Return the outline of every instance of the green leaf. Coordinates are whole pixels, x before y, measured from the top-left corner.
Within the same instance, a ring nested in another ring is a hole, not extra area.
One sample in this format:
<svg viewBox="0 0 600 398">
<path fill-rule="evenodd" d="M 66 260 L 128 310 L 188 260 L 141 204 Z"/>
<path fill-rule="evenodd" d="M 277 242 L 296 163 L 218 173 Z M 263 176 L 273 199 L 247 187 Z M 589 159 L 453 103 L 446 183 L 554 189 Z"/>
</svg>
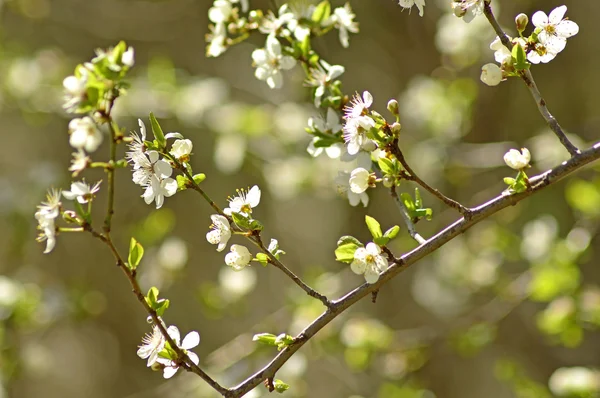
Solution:
<svg viewBox="0 0 600 398">
<path fill-rule="evenodd" d="M 204 173 L 200 173 L 193 176 L 193 179 L 196 184 L 200 184 L 202 182 L 206 179 L 206 175 Z"/>
<path fill-rule="evenodd" d="M 420 192 L 418 188 L 415 188 L 415 207 L 419 209 L 422 208 L 423 204 L 423 203 Z"/>
<path fill-rule="evenodd" d="M 411 216 L 413 216 L 416 207 L 412 197 L 407 193 L 400 193 L 400 198 Z"/>
<path fill-rule="evenodd" d="M 365 219 L 366 224 L 370 232 L 374 239 L 381 237 L 382 237 L 382 232 L 381 227 L 378 221 L 371 217 L 367 215 Z"/>
<path fill-rule="evenodd" d="M 151 287 L 148 292 L 148 293 L 146 297 L 146 301 L 151 308 L 154 308 L 155 305 L 158 297 L 159 291 L 156 287 Z"/>
<path fill-rule="evenodd" d="M 165 311 L 169 306 L 170 302 L 168 299 L 160 299 L 162 300 L 158 300 L 154 309 L 156 310 L 158 316 L 163 316 L 163 315 Z"/>
<path fill-rule="evenodd" d="M 336 260 L 341 262 L 350 263 L 354 260 L 354 254 L 357 249 L 363 245 L 358 245 L 354 243 L 345 243 L 338 246 L 335 251 Z"/>
<path fill-rule="evenodd" d="M 529 68 L 530 64 L 527 62 L 525 50 L 523 48 L 520 44 L 521 43 L 518 43 L 513 46 L 512 53 L 512 57 L 513 57 L 515 61 L 514 65 L 517 70 L 524 70 Z"/>
<path fill-rule="evenodd" d="M 399 232 L 400 228 L 397 224 L 386 231 L 383 236 L 390 239 L 390 240 L 395 238 Z"/>
<path fill-rule="evenodd" d="M 152 132 L 161 149 L 164 149 L 166 146 L 166 140 L 162 129 L 160 125 L 152 112 L 151 112 L 149 116 L 150 117 Z"/>
<path fill-rule="evenodd" d="M 311 19 L 317 24 L 321 24 L 321 23 L 329 18 L 331 14 L 331 6 L 328 0 L 325 0 L 320 3 L 317 6 L 313 12 Z"/>
<path fill-rule="evenodd" d="M 144 254 L 144 250 L 142 246 L 133 236 L 130 241 L 130 244 L 128 258 L 128 263 L 127 265 L 130 270 L 135 270 L 139 264 Z"/>
<path fill-rule="evenodd" d="M 424 209 L 419 209 L 415 210 L 414 215 L 415 213 L 415 217 L 420 218 L 425 218 L 429 221 L 431 220 L 433 212 L 432 213 L 432 209 L 428 208 Z"/>
<path fill-rule="evenodd" d="M 187 185 L 189 181 L 189 179 L 183 175 L 179 174 L 176 177 L 176 178 L 178 189 L 176 190 L 181 191 L 187 189 Z"/>
<path fill-rule="evenodd" d="M 380 246 L 384 246 L 387 245 L 388 242 L 389 244 L 390 238 L 383 236 L 376 238 L 373 239 L 373 242 Z"/>
<path fill-rule="evenodd" d="M 294 338 L 290 335 L 283 333 L 279 335 L 278 335 L 275 341 L 276 346 L 277 344 L 278 350 L 281 350 L 286 347 L 294 343 Z"/>
<path fill-rule="evenodd" d="M 254 231 L 261 231 L 265 228 L 264 227 L 258 220 L 251 219 L 253 220 L 250 221 L 249 228 L 250 229 Z"/>
<path fill-rule="evenodd" d="M 381 170 L 383 174 L 395 175 L 396 171 L 393 163 L 390 159 L 386 158 L 380 158 L 378 161 L 378 165 Z"/>
<path fill-rule="evenodd" d="M 252 229 L 251 226 L 251 220 L 247 217 L 240 213 L 234 212 L 232 212 L 231 216 L 232 216 L 234 223 L 241 228 L 246 229 Z"/>
<path fill-rule="evenodd" d="M 263 344 L 274 346 L 276 346 L 275 342 L 277 338 L 277 336 L 273 334 L 267 333 L 261 333 L 259 334 L 255 334 L 253 337 L 253 341 L 256 341 Z"/>
<path fill-rule="evenodd" d="M 275 389 L 278 393 L 282 393 L 289 389 L 290 387 L 290 386 L 281 380 L 277 379 L 276 379 L 273 384 L 273 385 Z"/>
<path fill-rule="evenodd" d="M 267 254 L 263 253 L 257 253 L 255 258 L 258 262 L 264 266 L 267 266 L 268 264 L 268 260 L 269 258 Z"/>
<path fill-rule="evenodd" d="M 512 186 L 517 181 L 513 178 L 509 177 L 505 177 L 503 180 L 506 185 Z"/>
<path fill-rule="evenodd" d="M 356 245 L 358 247 L 363 247 L 363 244 L 357 239 L 352 236 L 341 236 L 337 242 L 337 246 L 340 246 L 344 244 L 352 243 Z"/>
</svg>

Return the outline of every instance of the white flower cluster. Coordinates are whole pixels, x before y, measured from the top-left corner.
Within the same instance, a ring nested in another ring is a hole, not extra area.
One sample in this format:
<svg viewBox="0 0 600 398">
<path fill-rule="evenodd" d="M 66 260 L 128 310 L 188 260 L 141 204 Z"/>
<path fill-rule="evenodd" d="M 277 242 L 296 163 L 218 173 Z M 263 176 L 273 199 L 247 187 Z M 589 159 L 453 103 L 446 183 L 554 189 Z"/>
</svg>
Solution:
<svg viewBox="0 0 600 398">
<path fill-rule="evenodd" d="M 542 11 L 537 11 L 532 17 L 532 22 L 535 27 L 534 34 L 529 38 L 510 38 L 512 45 L 520 45 L 527 53 L 527 61 L 534 64 L 547 63 L 554 59 L 566 46 L 567 38 L 577 35 L 579 28 L 575 22 L 563 18 L 568 8 L 564 5 L 554 9 L 549 16 Z M 494 57 L 499 66 L 493 63 L 485 64 L 482 68 L 481 81 L 490 86 L 498 85 L 506 76 L 513 72 L 513 57 L 511 51 L 503 45 L 497 36 L 490 46 L 494 52 Z M 516 19 L 517 26 L 521 31 L 527 24 L 527 15 L 521 14 Z"/>
<path fill-rule="evenodd" d="M 166 339 L 155 324 L 151 333 L 146 335 L 142 338 L 142 345 L 139 346 L 137 354 L 141 359 L 147 359 L 147 366 L 150 367 L 158 365 L 163 371 L 163 377 L 166 379 L 170 378 L 177 372 L 181 365 L 181 363 L 165 356 L 165 351 Z M 200 337 L 197 331 L 193 331 L 187 334 L 181 342 L 179 329 L 174 325 L 167 327 L 167 332 L 169 336 L 173 341 L 188 357 L 196 366 L 199 362 L 198 356 L 190 350 L 198 345 L 200 341 Z"/>
<path fill-rule="evenodd" d="M 548 17 L 543 11 L 538 11 L 532 15 L 532 22 L 536 29 L 538 42 L 534 46 L 532 50 L 528 52 L 527 59 L 532 63 L 537 64 L 541 62 L 546 63 L 555 58 L 566 46 L 567 38 L 571 37 L 577 34 L 579 30 L 578 26 L 575 22 L 565 19 L 564 16 L 568 8 L 564 5 L 553 9 Z"/>
<path fill-rule="evenodd" d="M 146 128 L 144 122 L 139 118 L 140 134 L 132 133 L 132 141 L 128 146 L 129 151 L 126 153 L 126 157 L 133 167 L 133 180 L 135 184 L 142 186 L 145 190 L 142 196 L 147 204 L 155 202 L 157 210 L 162 207 L 165 197 L 170 197 L 176 193 L 178 186 L 176 181 L 171 177 L 173 170 L 169 162 L 160 158 L 159 152 L 152 150 L 147 152 L 144 141 L 146 140 Z M 193 146 L 191 141 L 187 139 L 182 139 L 181 135 L 177 133 L 168 133 L 165 138 L 180 137 L 172 145 L 170 153 L 176 159 L 181 162 L 188 162 Z"/>
<path fill-rule="evenodd" d="M 416 5 L 419 11 L 419 15 L 422 17 L 424 13 L 425 0 L 399 0 L 399 5 L 404 8 L 406 9 L 410 9 L 415 5 Z"/>
<path fill-rule="evenodd" d="M 261 193 L 259 187 L 255 185 L 247 191 L 243 190 L 238 190 L 238 195 L 229 199 L 229 207 L 225 208 L 223 212 L 226 216 L 232 216 L 234 213 L 243 217 L 250 219 L 253 209 L 260 203 Z M 223 215 L 216 214 L 211 216 L 212 223 L 211 230 L 207 233 L 206 237 L 209 243 L 216 245 L 219 252 L 223 251 L 232 235 L 232 228 L 228 218 Z M 233 269 L 239 271 L 245 268 L 252 261 L 253 257 L 249 250 L 245 246 L 241 245 L 233 244 L 225 257 L 225 263 Z"/>
</svg>

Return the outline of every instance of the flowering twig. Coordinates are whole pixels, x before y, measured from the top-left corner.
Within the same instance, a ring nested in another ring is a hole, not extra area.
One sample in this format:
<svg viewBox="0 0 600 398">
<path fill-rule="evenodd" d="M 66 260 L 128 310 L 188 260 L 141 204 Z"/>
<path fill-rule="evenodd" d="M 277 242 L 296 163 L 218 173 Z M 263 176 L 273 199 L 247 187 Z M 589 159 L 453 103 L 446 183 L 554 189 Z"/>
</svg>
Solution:
<svg viewBox="0 0 600 398">
<path fill-rule="evenodd" d="M 505 208 L 516 204 L 524 199 L 582 168 L 593 161 L 600 159 L 600 142 L 591 148 L 583 151 L 556 167 L 535 177 L 530 178 L 532 189 L 526 191 L 509 195 L 502 194 L 475 208 L 470 209 L 470 217 L 463 217 L 423 243 L 418 247 L 396 259 L 389 269 L 382 274 L 377 282 L 373 284 L 364 284 L 356 288 L 338 300 L 333 300 L 331 306 L 294 338 L 294 343 L 286 347 L 267 365 L 234 388 L 230 389 L 229 397 L 241 397 L 267 379 L 273 377 L 283 364 L 311 338 L 340 314 L 361 299 L 375 291 L 415 262 L 437 250 L 442 246 L 473 226 Z"/>
<path fill-rule="evenodd" d="M 182 361 L 184 366 L 187 370 L 196 374 L 209 384 L 214 389 L 222 394 L 228 393 L 228 389 L 224 388 L 207 374 L 197 365 L 191 361 L 184 351 L 176 344 L 168 333 L 166 328 L 163 322 L 154 309 L 149 306 L 136 278 L 136 271 L 128 268 L 125 262 L 115 246 L 110 235 L 97 232 L 89 224 L 85 224 L 84 229 L 90 232 L 92 235 L 100 240 L 108 246 L 115 259 L 117 265 L 123 272 L 127 278 L 137 299 L 152 319 L 154 324 L 159 330 L 172 349 L 177 353 L 178 359 Z"/>
<path fill-rule="evenodd" d="M 404 176 L 407 179 L 413 181 L 435 196 L 450 207 L 455 209 L 464 216 L 468 218 L 470 214 L 471 210 L 458 202 L 444 195 L 437 189 L 430 186 L 415 173 L 406 160 L 398 145 L 397 138 L 390 147 L 392 152 L 409 175 Z"/>
<path fill-rule="evenodd" d="M 540 113 L 550 128 L 572 157 L 580 153 L 580 150 L 569 140 L 556 119 L 550 112 L 547 107 L 546 102 L 543 98 L 537 86 L 529 69 L 524 69 L 518 73 L 528 88 L 537 106 Z M 509 38 L 503 30 L 496 19 L 489 1 L 484 1 L 484 13 L 486 17 L 504 46 L 510 51 L 512 51 L 512 44 Z"/>
<path fill-rule="evenodd" d="M 417 232 L 414 224 L 409 215 L 405 205 L 400 199 L 397 193 L 395 186 L 391 186 L 390 191 L 391 195 L 394 200 L 407 227 L 409 233 L 412 238 L 417 241 L 419 245 L 423 244 L 426 240 Z"/>
<path fill-rule="evenodd" d="M 248 236 L 249 240 L 257 246 L 263 253 L 267 255 L 271 264 L 285 273 L 289 277 L 310 296 L 317 299 L 323 303 L 326 307 L 330 308 L 332 304 L 327 298 L 327 297 L 319 293 L 313 289 L 305 283 L 270 252 L 264 245 L 259 235 L 251 235 L 253 236 Z"/>
<path fill-rule="evenodd" d="M 325 306 L 329 307 L 331 304 L 327 297 L 317 292 L 305 283 L 295 274 L 271 253 L 264 245 L 259 234 L 254 234 L 250 235 L 245 233 L 243 235 L 261 250 L 269 258 L 269 262 L 282 271 L 310 296 L 317 299 L 322 302 Z M 191 188 L 200 194 L 219 215 L 226 217 L 231 221 L 231 217 L 223 212 L 218 206 L 193 179 L 191 175 L 186 168 L 181 165 L 177 160 L 173 160 L 176 165 L 184 174 L 189 179 Z"/>
</svg>

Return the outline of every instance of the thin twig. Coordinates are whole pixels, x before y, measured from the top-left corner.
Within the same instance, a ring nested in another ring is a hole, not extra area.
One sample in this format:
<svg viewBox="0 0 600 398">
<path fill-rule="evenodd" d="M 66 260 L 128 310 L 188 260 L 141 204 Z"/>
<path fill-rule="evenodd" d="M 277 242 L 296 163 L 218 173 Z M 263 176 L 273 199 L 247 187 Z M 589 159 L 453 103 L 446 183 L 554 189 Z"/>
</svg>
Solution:
<svg viewBox="0 0 600 398">
<path fill-rule="evenodd" d="M 185 353 L 173 340 L 168 333 L 166 328 L 162 320 L 158 315 L 155 310 L 150 307 L 146 300 L 137 280 L 135 271 L 129 269 L 113 243 L 111 237 L 97 232 L 89 225 L 85 225 L 84 228 L 108 246 L 115 259 L 117 265 L 123 272 L 127 278 L 137 299 L 152 319 L 154 323 L 158 328 L 165 339 L 177 354 L 179 360 L 182 361 L 185 369 L 198 375 L 212 387 L 221 394 L 228 394 L 229 390 L 218 383 L 209 376 L 193 362 L 189 358 Z"/>
<path fill-rule="evenodd" d="M 248 237 L 250 241 L 254 243 L 261 251 L 269 257 L 269 262 L 277 268 L 284 272 L 290 278 L 311 297 L 315 298 L 322 302 L 328 308 L 332 306 L 332 304 L 327 297 L 319 293 L 313 289 L 305 283 L 270 252 L 264 245 L 259 235 L 253 235 L 252 237 Z"/>
<path fill-rule="evenodd" d="M 391 151 L 396 157 L 408 174 L 404 178 L 415 182 L 450 207 L 455 209 L 464 216 L 468 218 L 471 210 L 469 209 L 458 202 L 444 195 L 437 189 L 430 186 L 417 175 L 408 163 L 398 145 L 398 141 L 396 138 L 389 147 Z"/>
<path fill-rule="evenodd" d="M 394 200 L 407 227 L 409 233 L 412 238 L 417 241 L 419 245 L 423 244 L 426 240 L 418 233 L 405 205 L 400 199 L 397 193 L 395 186 L 391 186 L 390 191 L 391 195 Z"/>
<path fill-rule="evenodd" d="M 519 72 L 521 78 L 528 88 L 535 102 L 540 113 L 550 128 L 571 156 L 575 156 L 581 152 L 567 137 L 557 120 L 550 112 L 547 107 L 546 102 L 543 98 L 535 82 L 530 70 L 526 69 Z M 500 39 L 504 46 L 510 51 L 512 51 L 512 44 L 509 38 L 503 30 L 496 19 L 490 3 L 484 2 L 484 14 Z"/>
<path fill-rule="evenodd" d="M 230 389 L 230 397 L 240 397 L 259 385 L 264 380 L 273 377 L 283 364 L 311 338 L 340 314 L 362 298 L 379 289 L 390 280 L 419 260 L 435 251 L 445 244 L 466 231 L 471 227 L 488 218 L 506 207 L 515 205 L 524 199 L 582 168 L 593 161 L 600 159 L 600 143 L 599 143 L 564 162 L 560 165 L 544 173 L 530 178 L 532 186 L 531 190 L 511 195 L 500 195 L 485 203 L 471 210 L 471 218 L 463 217 L 447 227 L 418 247 L 396 259 L 387 271 L 382 274 L 377 282 L 373 284 L 363 284 L 339 299 L 333 301 L 333 306 L 329 308 L 303 330 L 295 339 L 294 343 L 284 349 L 267 365 L 234 388 Z"/>
<path fill-rule="evenodd" d="M 265 254 L 269 257 L 269 262 L 282 271 L 295 283 L 306 292 L 309 296 L 319 300 L 327 307 L 331 307 L 331 303 L 327 298 L 327 297 L 317 292 L 305 283 L 295 274 L 271 253 L 264 245 L 259 235 L 251 234 L 253 235 L 244 234 L 244 236 L 254 244 Z M 193 179 L 188 170 L 176 160 L 173 160 L 179 170 L 181 170 L 191 182 L 191 188 L 198 192 L 218 214 L 227 217 L 230 221 L 231 217 L 225 214 L 219 207 L 200 187 Z"/>
<path fill-rule="evenodd" d="M 102 112 L 102 116 L 109 125 L 110 139 L 110 159 L 105 169 L 107 173 L 108 187 L 108 193 L 107 208 L 104 223 L 104 230 L 105 234 L 110 234 L 112 219 L 114 212 L 114 205 L 115 177 L 114 179 L 115 172 L 116 152 L 117 144 L 116 140 L 117 136 L 117 132 L 113 125 L 113 120 L 110 113 L 114 103 L 115 98 L 111 97 L 108 101 L 107 109 Z"/>
</svg>

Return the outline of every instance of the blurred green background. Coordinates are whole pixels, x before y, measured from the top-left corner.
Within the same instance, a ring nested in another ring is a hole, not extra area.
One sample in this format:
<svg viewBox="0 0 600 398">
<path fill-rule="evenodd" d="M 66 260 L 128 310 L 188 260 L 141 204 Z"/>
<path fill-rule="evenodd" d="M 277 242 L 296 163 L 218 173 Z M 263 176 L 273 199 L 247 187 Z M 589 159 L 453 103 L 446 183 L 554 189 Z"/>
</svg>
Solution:
<svg viewBox="0 0 600 398">
<path fill-rule="evenodd" d="M 203 0 L 5 0 L 0 2 L 0 118 L 3 145 L 0 179 L 0 397 L 120 397 L 210 397 L 212 393 L 199 378 L 184 373 L 167 382 L 136 356 L 136 346 L 151 326 L 105 246 L 83 234 L 60 234 L 56 249 L 47 256 L 35 241 L 35 208 L 49 187 L 69 187 L 68 116 L 62 110 L 62 80 L 76 65 L 92 57 L 94 48 L 112 46 L 122 39 L 136 48 L 136 65 L 131 74 L 132 90 L 117 103 L 118 123 L 130 130 L 137 129 L 137 120 L 154 111 L 166 131 L 178 131 L 194 141 L 193 170 L 206 173 L 205 189 L 221 206 L 237 188 L 260 185 L 264 196 L 254 215 L 265 224 L 265 238 L 276 237 L 287 254 L 282 260 L 316 289 L 335 299 L 364 281 L 334 259 L 335 242 L 343 234 L 369 239 L 363 215 L 375 216 L 384 228 L 403 223 L 387 191 L 373 191 L 368 209 L 351 207 L 336 193 L 331 181 L 341 164 L 322 157 L 312 160 L 305 150 L 310 138 L 304 131 L 308 117 L 316 115 L 300 67 L 286 73 L 283 90 L 273 91 L 254 78 L 250 55 L 265 39 L 257 35 L 214 60 L 203 56 L 209 1 Z M 364 299 L 327 327 L 284 366 L 277 376 L 292 385 L 286 397 L 496 397 L 598 397 L 600 357 L 600 287 L 599 254 L 600 180 L 596 165 L 485 221 L 412 267 L 381 290 L 376 305 Z M 503 191 L 502 177 L 512 175 L 501 159 L 507 148 L 527 146 L 533 154 L 532 175 L 560 163 L 568 155 L 545 126 L 522 82 L 512 79 L 492 89 L 479 82 L 480 66 L 494 60 L 488 46 L 495 35 L 483 16 L 467 25 L 450 13 L 449 0 L 428 0 L 424 17 L 401 9 L 394 0 L 352 0 L 361 33 L 350 37 L 350 49 L 340 47 L 336 32 L 315 41 L 315 48 L 326 61 L 347 67 L 342 79 L 347 94 L 369 89 L 381 114 L 390 98 L 399 99 L 404 149 L 412 166 L 422 178 L 469 207 L 480 204 Z M 144 204 L 128 170 L 118 171 L 113 237 L 124 252 L 132 234 L 147 248 L 139 273 L 143 289 L 155 285 L 172 303 L 164 319 L 182 331 L 199 330 L 202 342 L 195 350 L 208 374 L 231 387 L 267 363 L 277 352 L 251 342 L 253 333 L 297 333 L 324 310 L 275 269 L 253 266 L 237 273 L 224 266 L 223 257 L 205 240 L 211 210 L 194 192 L 177 193 L 158 211 Z M 579 145 L 597 141 L 599 128 L 600 2 L 565 1 L 569 18 L 579 23 L 580 31 L 552 63 L 531 68 L 551 111 Z M 493 1 L 501 23 L 514 35 L 513 18 L 519 12 L 549 11 L 562 3 L 541 1 Z M 424 193 L 425 204 L 434 209 L 434 221 L 418 223 L 419 233 L 428 238 L 459 216 Z M 406 233 L 391 247 L 397 255 L 416 246 Z M 251 8 L 275 9 L 271 1 L 250 0 Z M 581 393 L 568 388 L 576 382 L 592 387 Z M 267 390 L 260 385 L 248 397 L 267 396 Z M 88 181 L 106 178 L 99 172 L 85 172 Z M 106 141 L 95 156 L 106 152 Z"/>
</svg>

